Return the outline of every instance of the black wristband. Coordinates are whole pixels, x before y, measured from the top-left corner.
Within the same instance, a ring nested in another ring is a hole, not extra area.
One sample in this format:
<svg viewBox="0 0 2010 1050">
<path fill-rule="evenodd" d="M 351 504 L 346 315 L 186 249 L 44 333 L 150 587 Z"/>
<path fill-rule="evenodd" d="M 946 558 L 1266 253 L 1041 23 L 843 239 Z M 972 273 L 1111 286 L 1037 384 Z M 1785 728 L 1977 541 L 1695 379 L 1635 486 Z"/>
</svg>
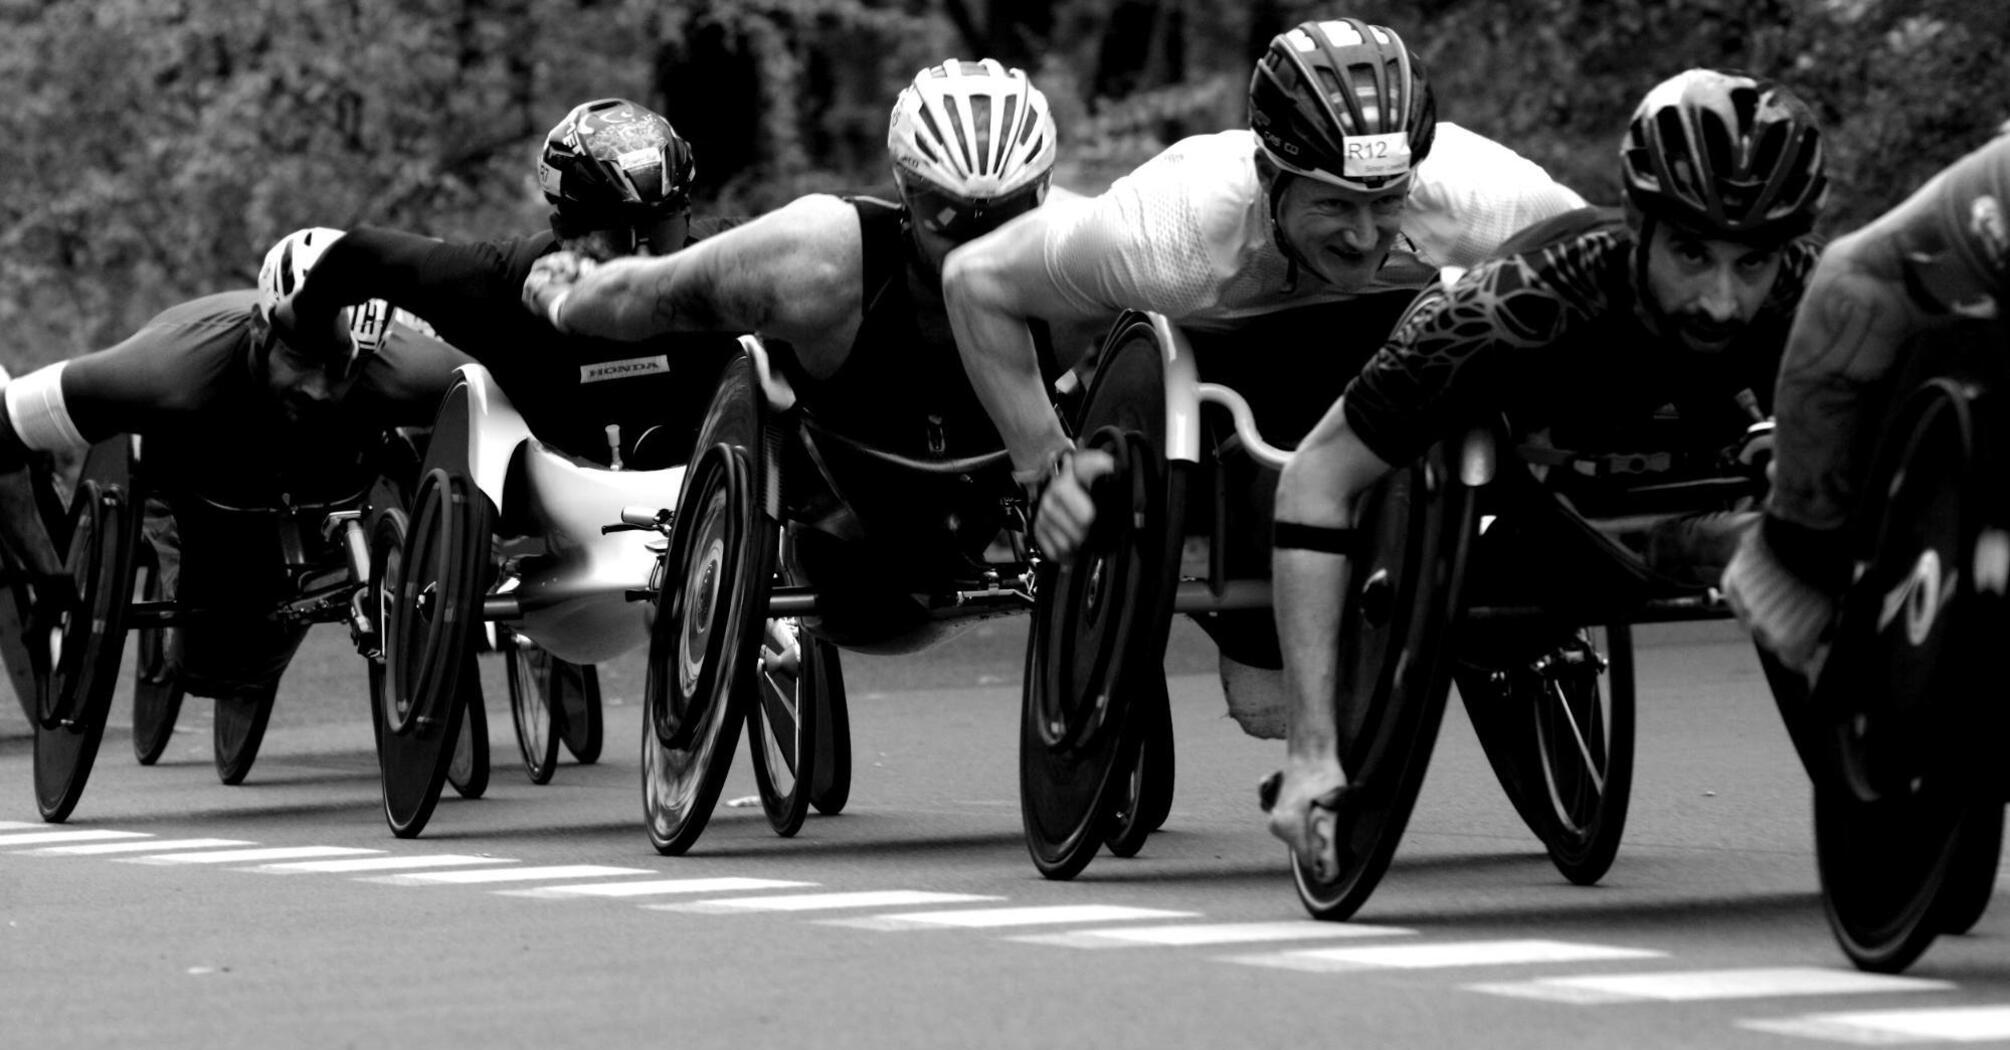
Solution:
<svg viewBox="0 0 2010 1050">
<path fill-rule="evenodd" d="M 1294 549 L 1354 557 L 1360 556 L 1366 548 L 1365 540 L 1360 530 L 1350 527 L 1337 527 L 1278 520 L 1273 523 L 1272 540 L 1273 550 Z"/>
</svg>

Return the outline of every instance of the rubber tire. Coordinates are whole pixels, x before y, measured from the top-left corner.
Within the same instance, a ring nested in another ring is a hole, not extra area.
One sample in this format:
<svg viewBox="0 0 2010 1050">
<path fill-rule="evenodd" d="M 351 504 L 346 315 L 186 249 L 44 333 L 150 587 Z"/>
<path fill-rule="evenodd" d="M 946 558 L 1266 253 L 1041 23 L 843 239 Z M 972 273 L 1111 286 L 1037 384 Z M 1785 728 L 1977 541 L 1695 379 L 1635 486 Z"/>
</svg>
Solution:
<svg viewBox="0 0 2010 1050">
<path fill-rule="evenodd" d="M 484 696 L 475 657 L 471 654 L 460 678 L 461 686 L 469 693 L 463 700 L 464 714 L 447 775 L 447 781 L 461 798 L 478 799 L 484 795 L 491 779 L 491 757 Z"/>
<path fill-rule="evenodd" d="M 1135 760 L 1131 762 L 1105 842 L 1113 856 L 1129 858 L 1139 853 L 1151 833 L 1159 829 L 1170 814 L 1175 784 L 1175 741 L 1163 674 L 1159 675 L 1155 691 L 1141 684 L 1131 715 L 1132 726 L 1141 734 Z"/>
<path fill-rule="evenodd" d="M 136 760 L 143 766 L 153 766 L 164 753 L 173 734 L 184 697 L 184 691 L 177 677 L 169 673 L 166 667 L 169 627 L 143 628 L 135 632 L 136 660 L 132 706 L 132 741 Z M 159 558 L 151 543 L 143 537 L 136 547 L 136 575 L 141 577 L 138 587 L 142 601 L 159 602 L 165 597 L 159 574 Z"/>
<path fill-rule="evenodd" d="M 1346 845 L 1336 877 L 1322 881 L 1291 856 L 1294 886 L 1306 911 L 1317 919 L 1335 921 L 1349 919 L 1372 893 L 1393 858 L 1424 779 L 1449 690 L 1448 646 L 1474 523 L 1472 493 L 1452 476 L 1441 445 L 1414 466 L 1389 474 L 1365 499 L 1358 526 L 1375 539 L 1373 556 L 1355 560 L 1351 590 L 1343 599 L 1339 688 L 1365 682 L 1371 694 L 1355 719 L 1335 696 L 1340 737 L 1351 742 L 1342 758 L 1355 787 L 1344 815 L 1352 820 L 1335 833 Z"/>
<path fill-rule="evenodd" d="M 1935 903 L 1935 920 L 1942 934 L 1963 935 L 1969 932 L 1985 913 L 1993 897 L 2002 850 L 2004 818 L 2002 804 L 1979 803 L 1964 822 L 1961 841 L 1951 862 L 1948 878 Z"/>
<path fill-rule="evenodd" d="M 555 659 L 549 652 L 522 639 L 506 625 L 497 627 L 498 646 L 503 656 L 517 743 L 526 773 L 533 784 L 542 785 L 549 782 L 555 771 L 560 743 L 557 688 L 561 688 Z"/>
<path fill-rule="evenodd" d="M 853 764 L 847 694 L 843 675 L 841 652 L 839 647 L 820 641 L 815 642 L 818 655 L 816 735 L 817 753 L 812 775 L 811 804 L 820 815 L 833 816 L 841 813 L 848 801 L 852 778 Z"/>
<path fill-rule="evenodd" d="M 132 595 L 132 562 L 139 537 L 139 506 L 132 487 L 131 440 L 122 435 L 100 443 L 88 454 L 66 519 L 55 532 L 88 617 L 83 618 L 81 638 L 74 627 L 66 631 L 57 665 L 37 671 L 38 708 L 35 723 L 33 774 L 39 814 L 51 824 L 66 820 L 81 799 L 98 751 L 116 686 L 125 640 L 125 613 Z"/>
<path fill-rule="evenodd" d="M 602 753 L 604 742 L 604 715 L 596 668 L 555 660 L 554 674 L 565 678 L 567 685 L 559 690 L 558 726 L 561 742 L 579 765 L 596 764 Z"/>
<path fill-rule="evenodd" d="M 216 697 L 212 723 L 213 752 L 216 771 L 221 784 L 236 786 L 242 783 L 254 764 L 269 722 L 279 683 L 275 680 L 253 692 L 227 697 Z"/>
<path fill-rule="evenodd" d="M 756 684 L 753 680 L 777 539 L 772 520 L 763 522 L 746 450 L 722 442 L 705 450 L 687 475 L 668 550 L 664 586 L 651 636 L 641 739 L 645 828 L 652 845 L 662 855 L 682 855 L 699 839 L 717 803 Z M 675 689 L 676 710 L 669 709 Z"/>
</svg>

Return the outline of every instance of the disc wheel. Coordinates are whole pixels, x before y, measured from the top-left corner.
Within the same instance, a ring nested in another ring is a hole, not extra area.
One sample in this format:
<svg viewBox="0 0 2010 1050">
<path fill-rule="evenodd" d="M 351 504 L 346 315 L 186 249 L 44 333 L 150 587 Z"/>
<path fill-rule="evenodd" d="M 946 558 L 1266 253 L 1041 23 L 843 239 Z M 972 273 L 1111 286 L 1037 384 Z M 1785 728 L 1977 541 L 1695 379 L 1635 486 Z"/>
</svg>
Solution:
<svg viewBox="0 0 2010 1050">
<path fill-rule="evenodd" d="M 139 536 L 131 489 L 130 444 L 124 436 L 97 445 L 87 458 L 62 529 L 55 532 L 80 604 L 53 619 L 30 615 L 27 641 L 36 670 L 37 688 L 33 775 L 39 812 L 46 822 L 65 821 L 81 798 L 99 747 L 116 683 L 125 640 L 125 615 L 132 593 L 132 561 Z"/>
<path fill-rule="evenodd" d="M 1141 846 L 1150 813 L 1131 799 L 1145 735 L 1131 724 L 1131 711 L 1162 687 L 1163 661 L 1184 531 L 1189 463 L 1168 463 L 1164 351 L 1150 322 L 1130 314 L 1113 329 L 1073 429 L 1087 445 L 1115 455 L 1120 468 L 1098 488 L 1096 526 L 1070 566 L 1041 565 L 1027 657 L 1020 734 L 1020 795 L 1025 841 L 1036 868 L 1049 879 L 1072 879 L 1114 835 L 1120 853 Z"/>
<path fill-rule="evenodd" d="M 246 778 L 255 761 L 268 725 L 278 686 L 277 680 L 244 692 L 216 698 L 213 722 L 213 751 L 216 773 L 224 785 L 239 785 Z"/>
<path fill-rule="evenodd" d="M 1175 777 L 1174 735 L 1163 676 L 1140 675 L 1157 683 L 1157 689 L 1139 689 L 1131 719 L 1142 735 L 1136 759 L 1130 765 L 1106 841 L 1111 853 L 1120 857 L 1131 857 L 1141 850 L 1149 834 L 1161 827 L 1171 811 Z"/>
<path fill-rule="evenodd" d="M 479 604 L 489 576 L 490 512 L 485 496 L 462 474 L 435 468 L 422 479 L 415 495 L 409 530 L 397 552 L 384 551 L 373 567 L 384 641 L 383 727 L 380 752 L 386 821 L 399 838 L 419 835 L 433 812 L 459 740 L 466 699 L 459 680 L 471 666 L 479 623 Z"/>
<path fill-rule="evenodd" d="M 721 442 L 706 449 L 687 476 L 666 556 L 668 560 L 650 645 L 642 748 L 645 824 L 652 846 L 665 855 L 684 854 L 701 834 L 717 802 L 755 683 L 777 532 L 760 511 L 747 454 L 741 447 Z"/>
<path fill-rule="evenodd" d="M 602 699 L 596 670 L 590 666 L 582 666 L 554 659 L 554 680 L 558 685 L 557 694 L 559 718 L 557 724 L 561 741 L 577 763 L 587 766 L 596 763 L 601 755 L 604 739 Z"/>
<path fill-rule="evenodd" d="M 531 783 L 540 785 L 548 783 L 556 767 L 560 740 L 556 725 L 560 717 L 555 714 L 559 701 L 557 691 L 563 685 L 555 671 L 556 660 L 549 653 L 504 626 L 498 628 L 498 646 L 504 656 L 513 720 L 520 754 Z"/>
<path fill-rule="evenodd" d="M 1985 491 L 1975 460 L 1974 427 L 1965 392 L 1947 381 L 1925 384 L 1908 402 L 1901 441 L 1883 450 L 1866 493 L 1881 502 L 1866 564 L 1843 601 L 1831 653 L 1814 688 L 1813 707 L 1827 719 L 1816 731 L 1833 752 L 1835 776 L 1817 784 L 1815 807 L 1816 851 L 1826 914 L 1843 952 L 1861 969 L 1895 973 L 1910 965 L 1941 931 L 1973 922 L 1988 900 L 1974 884 L 1990 839 L 2001 836 L 2000 790 L 1987 745 L 1999 739 L 1993 705 L 1976 702 L 1974 683 L 1990 677 L 1985 655 L 2001 640 L 2000 607 L 1977 593 L 1972 570 Z"/>
<path fill-rule="evenodd" d="M 483 796 L 489 784 L 491 771 L 485 702 L 480 685 L 479 669 L 470 653 L 469 664 L 463 671 L 459 682 L 468 694 L 463 698 L 464 714 L 447 775 L 447 781 L 461 798 L 475 799 Z"/>
<path fill-rule="evenodd" d="M 847 697 L 839 648 L 817 640 L 813 645 L 816 675 L 812 696 L 817 708 L 815 719 L 816 758 L 812 767 L 810 801 L 818 813 L 828 816 L 840 814 L 848 801 L 852 775 L 852 760 Z"/>
<path fill-rule="evenodd" d="M 167 661 L 169 627 L 150 627 L 137 630 L 135 642 L 136 661 L 133 700 L 133 746 L 136 759 L 143 767 L 155 764 L 164 752 L 172 736 L 185 693 L 177 677 L 169 673 Z M 157 603 L 169 598 L 161 572 L 159 556 L 152 543 L 143 540 L 136 545 L 138 588 L 141 601 Z"/>
<path fill-rule="evenodd" d="M 816 774 L 818 702 L 816 696 L 823 664 L 835 653 L 834 647 L 802 635 L 796 621 L 783 617 L 765 621 L 756 670 L 757 692 L 746 726 L 758 793 L 767 817 L 777 834 L 788 838 L 798 832 L 808 812 Z"/>
<path fill-rule="evenodd" d="M 1515 808 L 1542 843 L 1560 873 L 1577 885 L 1593 885 L 1609 870 L 1621 842 L 1630 798 L 1634 751 L 1634 681 L 1630 626 L 1615 625 L 1601 629 L 1568 632 L 1561 641 L 1503 668 L 1460 662 L 1455 671 L 1461 694 L 1494 771 Z"/>
<path fill-rule="evenodd" d="M 1393 857 L 1423 782 L 1449 688 L 1449 663 L 1444 657 L 1473 522 L 1471 492 L 1451 476 L 1441 446 L 1412 468 L 1392 473 L 1366 497 L 1357 526 L 1374 539 L 1372 555 L 1356 559 L 1341 611 L 1341 659 L 1335 704 L 1339 739 L 1349 742 L 1342 757 L 1353 786 L 1335 829 L 1338 864 L 1331 879 L 1321 878 L 1292 855 L 1293 879 L 1302 904 L 1316 919 L 1345 920 L 1368 899 Z"/>
</svg>

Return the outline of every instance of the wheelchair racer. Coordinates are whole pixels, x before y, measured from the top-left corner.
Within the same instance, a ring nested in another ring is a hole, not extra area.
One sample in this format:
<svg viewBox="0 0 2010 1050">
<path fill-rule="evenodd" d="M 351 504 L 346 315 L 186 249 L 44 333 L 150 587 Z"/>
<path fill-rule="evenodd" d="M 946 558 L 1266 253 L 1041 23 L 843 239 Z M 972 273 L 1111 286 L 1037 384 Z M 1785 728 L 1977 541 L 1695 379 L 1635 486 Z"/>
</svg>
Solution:
<svg viewBox="0 0 2010 1050">
<path fill-rule="evenodd" d="M 163 579 L 175 572 L 174 549 L 179 548 L 178 597 L 208 612 L 170 631 L 168 663 L 193 695 L 251 703 L 281 676 L 307 628 L 268 617 L 276 603 L 295 596 L 272 517 L 218 512 L 214 508 L 279 508 L 351 498 L 369 483 L 384 434 L 395 427 L 428 424 L 455 368 L 468 360 L 380 302 L 366 303 L 337 317 L 341 354 L 305 353 L 274 328 L 271 314 L 333 233 L 305 229 L 285 237 L 265 255 L 255 289 L 222 292 L 170 307 L 113 347 L 46 366 L 8 381 L 0 395 L 0 540 L 31 580 L 31 628 L 48 625 L 79 599 L 36 509 L 29 465 L 40 454 L 75 453 L 118 433 L 142 436 L 149 486 L 175 515 L 180 541 L 151 515 L 148 537 L 164 544 Z"/>
<path fill-rule="evenodd" d="M 662 115 L 625 99 L 604 98 L 577 105 L 549 131 L 536 168 L 550 210 L 550 230 L 495 241 L 454 242 L 369 226 L 353 228 L 327 249 L 302 285 L 278 310 L 279 322 L 306 344 L 340 348 L 338 317 L 346 306 L 377 297 L 419 316 L 489 369 L 540 439 L 574 456 L 603 466 L 664 467 L 683 462 L 710 393 L 712 375 L 735 344 L 722 338 L 681 343 L 675 353 L 594 339 L 525 317 L 519 304 L 523 282 L 538 261 L 557 254 L 574 267 L 581 261 L 674 252 L 720 222 L 692 220 L 690 191 L 696 168 L 691 148 Z"/>
<path fill-rule="evenodd" d="M 1868 225 L 1834 241 L 1823 253 L 1794 321 L 1776 391 L 1775 478 L 1761 527 L 1748 533 L 1723 580 L 1726 595 L 1760 642 L 1789 666 L 1813 676 L 1826 652 L 1828 631 L 1852 566 L 1843 544 L 1844 524 L 1860 502 L 1878 412 L 1890 399 L 1909 344 L 1919 338 L 1972 338 L 2000 353 L 2007 342 L 2002 313 L 2010 297 L 2010 135 L 2002 134 L 1947 167 L 1901 203 Z"/>
<path fill-rule="evenodd" d="M 888 149 L 901 202 L 813 193 L 672 256 L 612 262 L 581 270 L 557 255 L 541 264 L 523 288 L 525 303 L 563 329 L 631 341 L 691 331 L 755 332 L 765 339 L 777 368 L 818 423 L 862 444 L 917 459 L 938 461 L 983 455 L 1001 446 L 996 431 L 969 386 L 945 314 L 939 278 L 944 258 L 958 245 L 1037 210 L 1048 197 L 1058 139 L 1046 99 L 1023 72 L 986 59 L 947 61 L 920 71 L 897 98 L 889 121 Z M 822 633 L 843 645 L 858 642 L 851 629 L 895 633 L 919 610 L 895 575 L 930 576 L 914 553 L 938 548 L 901 542 L 916 522 L 881 514 L 872 529 L 863 528 L 857 503 L 814 515 L 831 527 L 801 532 L 792 554 L 822 591 L 848 603 L 842 614 L 822 617 Z M 982 545 L 996 534 L 997 500 L 972 489 L 970 514 L 952 513 L 952 529 Z M 862 536 L 887 558 L 862 557 L 853 545 L 826 541 L 826 534 Z M 1053 375 L 1064 365 L 1043 330 L 1041 347 Z"/>
<path fill-rule="evenodd" d="M 1424 297 L 1296 451 L 1279 485 L 1274 542 L 1275 611 L 1293 703 L 1283 781 L 1268 822 L 1311 872 L 1333 874 L 1332 839 L 1307 823 L 1313 809 L 1340 811 L 1348 780 L 1339 758 L 1336 705 L 1367 703 L 1363 695 L 1336 696 L 1340 605 L 1364 538 L 1352 528 L 1359 498 L 1381 476 L 1486 413 L 1510 412 L 1517 425 L 1595 426 L 1651 416 L 1668 402 L 1733 404 L 1740 391 L 1764 390 L 1818 251 L 1807 239 L 1828 189 L 1820 133 L 1808 106 L 1783 88 L 1742 74 L 1690 69 L 1654 87 L 1636 108 L 1619 154 L 1627 221 L 1616 226 L 1589 215 L 1566 216 L 1530 237 L 1547 243 L 1480 264 L 1439 294 Z M 1699 554 L 1722 564 L 1732 546 L 1721 529 Z M 1719 445 L 1734 445 L 1747 420 L 1733 410 Z"/>
<path fill-rule="evenodd" d="M 1515 230 L 1584 205 L 1579 196 L 1506 147 L 1438 119 L 1425 68 L 1394 31 L 1353 19 L 1305 22 L 1273 39 L 1251 78 L 1250 128 L 1182 139 L 1084 205 L 1047 209 L 951 255 L 943 278 L 950 316 L 971 381 L 1005 438 L 1017 476 L 1039 504 L 1034 536 L 1044 554 L 1066 561 L 1087 534 L 1094 512 L 1086 485 L 1114 465 L 1103 452 L 1074 453 L 1071 441 L 1043 394 L 1026 322 L 1108 316 L 1128 307 L 1158 311 L 1187 330 L 1203 380 L 1229 383 L 1250 399 L 1266 429 L 1296 437 L 1310 428 L 1440 265 L 1471 265 L 1491 255 Z M 1253 736 L 1282 737 L 1284 704 L 1276 642 L 1267 612 L 1217 614 L 1201 620 L 1222 648 L 1221 667 L 1231 715 Z M 1230 560 L 1258 575 L 1269 566 L 1260 528 L 1230 536 Z M 1258 487 L 1249 500 L 1259 521 L 1270 502 Z"/>
</svg>

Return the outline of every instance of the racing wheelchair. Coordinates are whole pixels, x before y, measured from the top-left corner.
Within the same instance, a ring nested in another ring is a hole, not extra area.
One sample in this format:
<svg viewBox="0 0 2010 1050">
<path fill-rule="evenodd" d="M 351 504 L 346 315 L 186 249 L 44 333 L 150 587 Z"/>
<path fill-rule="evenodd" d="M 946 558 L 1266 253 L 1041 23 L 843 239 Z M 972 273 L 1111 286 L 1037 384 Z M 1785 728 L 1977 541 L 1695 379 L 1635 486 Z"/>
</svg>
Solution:
<svg viewBox="0 0 2010 1050">
<path fill-rule="evenodd" d="M 380 534 L 374 554 L 394 581 L 384 587 L 387 738 L 402 733 L 410 740 L 385 750 L 387 791 L 417 799 L 437 779 L 440 729 L 459 718 L 467 698 L 454 685 L 485 624 L 493 624 L 506 659 L 519 742 L 533 781 L 548 779 L 559 735 L 589 727 L 591 748 L 572 747 L 583 763 L 599 748 L 599 695 L 593 665 L 663 639 L 661 605 L 684 600 L 663 592 L 665 547 L 675 545 L 679 518 L 689 507 L 714 529 L 704 549 L 715 552 L 730 539 L 718 536 L 719 509 L 687 495 L 672 512 L 688 475 L 716 481 L 716 467 L 679 465 L 637 470 L 585 462 L 542 442 L 484 367 L 466 366 L 446 395 L 421 472 L 408 535 Z M 765 692 L 753 750 L 761 797 L 778 832 L 794 834 L 812 802 L 829 813 L 843 807 L 849 781 L 842 682 L 813 646 L 799 652 L 792 623 L 776 620 L 755 632 L 769 669 L 759 677 Z M 693 738 L 730 755 L 738 727 L 716 717 L 692 720 Z M 644 728 L 644 769 L 660 755 Z M 714 577 L 703 586 L 743 586 L 745 577 Z M 653 461 L 683 458 L 681 449 L 649 457 Z M 720 783 L 713 779 L 704 806 L 714 803 Z"/>
<path fill-rule="evenodd" d="M 1906 969 L 1939 935 L 1965 933 L 1990 904 L 2001 854 L 2006 785 L 1998 750 L 2006 729 L 2004 706 L 1995 700 L 1993 649 L 2004 638 L 2010 573 L 2010 493 L 2003 484 L 2006 454 L 2001 400 L 2007 383 L 2001 329 L 1982 322 L 1965 322 L 1917 341 L 1899 358 L 1907 363 L 1880 431 L 1858 511 L 1848 530 L 1853 572 L 1813 683 L 1762 655 L 1770 682 L 1813 777 L 1815 843 L 1826 918 L 1842 950 L 1858 968 L 1886 973 Z"/>
<path fill-rule="evenodd" d="M 132 717 L 135 755 L 143 765 L 157 761 L 171 736 L 182 698 L 180 683 L 166 668 L 167 630 L 215 612 L 171 594 L 162 570 L 163 550 L 177 541 L 170 525 L 158 541 L 141 528 L 150 511 L 158 520 L 171 502 L 184 517 L 235 526 L 254 522 L 260 534 L 273 536 L 288 594 L 265 615 L 285 630 L 325 622 L 346 622 L 357 650 L 371 660 L 373 725 L 379 726 L 378 619 L 372 615 L 372 571 L 364 538 L 367 529 L 397 528 L 402 520 L 400 479 L 417 459 L 411 434 L 393 432 L 347 481 L 331 483 L 331 497 L 297 501 L 285 495 L 269 505 L 236 505 L 176 488 L 173 499 L 155 499 L 165 480 L 150 473 L 137 436 L 119 435 L 89 449 L 68 501 L 63 498 L 53 467 L 38 463 L 30 472 L 43 522 L 63 553 L 80 605 L 65 611 L 37 610 L 20 569 L 8 559 L 0 649 L 35 730 L 35 786 L 39 811 L 51 823 L 65 820 L 82 797 L 102 738 L 129 629 L 140 632 Z M 276 688 L 218 704 L 212 726 L 216 768 L 223 783 L 237 784 L 247 775 L 262 743 Z M 456 732 L 447 770 L 458 792 L 471 797 L 483 793 L 488 778 L 485 727 L 472 720 Z"/>
</svg>

